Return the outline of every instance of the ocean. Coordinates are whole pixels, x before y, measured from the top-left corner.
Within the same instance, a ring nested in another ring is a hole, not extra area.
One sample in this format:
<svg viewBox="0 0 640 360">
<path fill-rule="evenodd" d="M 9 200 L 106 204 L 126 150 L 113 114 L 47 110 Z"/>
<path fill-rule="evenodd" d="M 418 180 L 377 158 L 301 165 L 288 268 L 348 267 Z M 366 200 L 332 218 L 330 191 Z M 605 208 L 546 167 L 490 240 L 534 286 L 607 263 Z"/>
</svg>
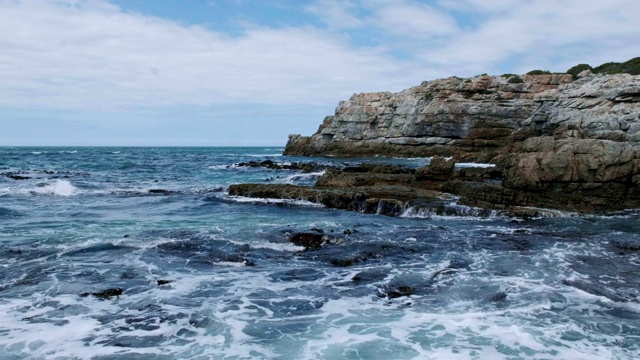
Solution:
<svg viewBox="0 0 640 360">
<path fill-rule="evenodd" d="M 640 355 L 640 212 L 633 210 L 602 216 L 556 212 L 557 217 L 522 220 L 499 216 L 481 217 L 430 216 L 407 212 L 400 218 L 335 210 L 304 202 L 234 198 L 227 195 L 229 184 L 254 182 L 311 185 L 320 174 L 237 166 L 240 162 L 272 160 L 277 162 L 316 161 L 327 163 L 390 162 L 419 167 L 428 159 L 353 159 L 284 157 L 280 147 L 211 148 L 5 147 L 0 152 L 0 359 L 529 359 L 638 359 Z M 287 241 L 292 234 L 305 231 L 326 234 L 335 241 L 319 250 L 308 251 Z"/>
</svg>

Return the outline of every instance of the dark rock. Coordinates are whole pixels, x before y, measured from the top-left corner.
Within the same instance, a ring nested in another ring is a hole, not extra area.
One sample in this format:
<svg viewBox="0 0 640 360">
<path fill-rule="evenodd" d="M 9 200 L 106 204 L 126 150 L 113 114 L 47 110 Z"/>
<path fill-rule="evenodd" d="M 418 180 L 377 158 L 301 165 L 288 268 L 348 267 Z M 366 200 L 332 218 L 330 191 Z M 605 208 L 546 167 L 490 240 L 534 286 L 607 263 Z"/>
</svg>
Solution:
<svg viewBox="0 0 640 360">
<path fill-rule="evenodd" d="M 434 156 L 431 161 L 429 165 L 423 168 L 418 169 L 416 173 L 416 178 L 419 180 L 428 180 L 445 181 L 449 180 L 452 176 L 454 172 L 455 160 L 451 159 L 447 161 L 444 157 L 440 156 Z"/>
<path fill-rule="evenodd" d="M 614 248 L 615 249 L 619 251 L 623 254 L 630 253 L 632 253 L 640 251 L 640 241 L 622 240 L 616 240 L 611 242 L 611 244 Z"/>
<path fill-rule="evenodd" d="M 435 280 L 438 276 L 445 275 L 450 275 L 456 272 L 457 270 L 449 268 L 445 268 L 437 271 L 430 277 L 431 281 Z"/>
<path fill-rule="evenodd" d="M 494 302 L 498 303 L 503 302 L 507 299 L 507 294 L 504 292 L 500 291 L 494 295 L 489 299 L 490 302 Z"/>
<path fill-rule="evenodd" d="M 294 244 L 299 246 L 303 246 L 305 251 L 317 250 L 328 245 L 333 245 L 341 243 L 342 239 L 338 237 L 327 235 L 320 233 L 304 232 L 299 233 L 294 233 L 289 239 L 290 242 Z"/>
<path fill-rule="evenodd" d="M 404 176 L 409 174 L 379 168 L 350 166 L 339 172 L 328 173 L 318 180 L 318 185 L 335 188 L 352 188 L 393 184 L 444 191 L 461 196 L 460 203 L 487 209 L 504 210 L 513 215 L 526 217 L 549 216 L 554 213 L 529 209 L 533 207 L 583 212 L 600 212 L 640 207 L 640 86 L 637 77 L 628 74 L 606 75 L 582 74 L 575 82 L 572 74 L 529 74 L 522 77 L 521 83 L 510 83 L 507 77 L 480 76 L 468 79 L 452 78 L 430 81 L 398 93 L 360 93 L 339 104 L 335 115 L 326 117 L 317 132 L 310 137 L 295 135 L 290 137 L 285 150 L 285 155 L 394 156 L 433 157 L 431 165 L 418 170 L 415 175 L 416 183 Z M 443 161 L 445 156 L 466 161 L 490 162 L 498 166 L 490 169 L 453 169 L 453 161 Z M 357 207 L 349 210 L 363 211 Z M 402 200 L 394 196 L 387 198 Z"/>
<path fill-rule="evenodd" d="M 128 269 L 121 274 L 120 278 L 124 280 L 128 280 L 133 279 L 137 276 L 136 271 L 132 269 Z"/>
<path fill-rule="evenodd" d="M 26 180 L 31 179 L 31 177 L 19 175 L 15 173 L 1 173 L 6 177 L 15 180 Z"/>
<path fill-rule="evenodd" d="M 123 294 L 123 289 L 121 288 L 111 288 L 102 291 L 93 293 L 87 292 L 80 294 L 81 297 L 87 297 L 91 295 L 97 298 L 102 299 L 109 299 L 113 297 L 118 297 Z"/>
<path fill-rule="evenodd" d="M 341 258 L 334 258 L 330 260 L 331 265 L 338 267 L 349 267 L 359 263 L 364 262 L 368 260 L 368 257 L 364 255 L 358 255 L 356 256 L 347 257 Z"/>
<path fill-rule="evenodd" d="M 411 295 L 415 293 L 415 289 L 413 287 L 406 285 L 402 285 L 395 289 L 389 290 L 384 293 L 383 293 L 381 297 L 387 297 L 390 299 L 392 299 Z"/>
<path fill-rule="evenodd" d="M 157 285 L 160 286 L 167 285 L 173 282 L 173 280 L 168 280 L 158 279 L 157 281 Z"/>
<path fill-rule="evenodd" d="M 149 193 L 154 194 L 168 195 L 171 194 L 171 191 L 164 189 L 151 189 L 150 188 Z"/>
<path fill-rule="evenodd" d="M 303 162 L 281 163 L 275 162 L 271 160 L 265 160 L 260 162 L 256 161 L 242 162 L 235 165 L 241 167 L 251 167 L 255 168 L 259 167 L 274 170 L 289 170 L 300 171 L 305 173 L 316 172 L 330 168 L 330 166 L 313 162 Z"/>
<path fill-rule="evenodd" d="M 388 272 L 383 269 L 369 269 L 360 272 L 353 276 L 352 281 L 359 283 L 368 283 L 380 281 L 384 280 L 388 276 Z"/>
</svg>

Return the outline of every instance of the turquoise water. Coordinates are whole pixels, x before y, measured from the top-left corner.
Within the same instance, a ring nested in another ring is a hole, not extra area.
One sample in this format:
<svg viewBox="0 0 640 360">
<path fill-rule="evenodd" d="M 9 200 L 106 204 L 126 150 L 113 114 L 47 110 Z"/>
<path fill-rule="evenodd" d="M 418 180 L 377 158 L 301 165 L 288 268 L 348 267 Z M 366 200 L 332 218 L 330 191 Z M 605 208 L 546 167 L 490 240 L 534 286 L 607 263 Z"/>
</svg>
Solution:
<svg viewBox="0 0 640 360">
<path fill-rule="evenodd" d="M 255 160 L 343 162 L 334 158 L 312 159 L 283 157 L 281 148 L 0 148 L 0 359 L 518 359 L 636 359 L 640 353 L 640 212 L 630 211 L 609 216 L 575 216 L 517 221 L 502 217 L 387 217 L 332 210 L 301 202 L 266 203 L 256 199 L 230 198 L 226 192 L 230 184 L 245 182 L 312 184 L 319 173 L 300 174 L 293 171 L 238 167 L 237 163 Z M 288 242 L 291 233 L 315 229 L 340 238 L 340 243 L 308 252 Z M 116 288 L 122 289 L 122 295 L 106 299 L 79 295 Z M 379 159 L 361 160 L 421 165 L 426 159 Z M 410 287 L 409 296 L 391 297 L 384 295 Z M 158 279 L 171 282 L 158 286 Z"/>
</svg>

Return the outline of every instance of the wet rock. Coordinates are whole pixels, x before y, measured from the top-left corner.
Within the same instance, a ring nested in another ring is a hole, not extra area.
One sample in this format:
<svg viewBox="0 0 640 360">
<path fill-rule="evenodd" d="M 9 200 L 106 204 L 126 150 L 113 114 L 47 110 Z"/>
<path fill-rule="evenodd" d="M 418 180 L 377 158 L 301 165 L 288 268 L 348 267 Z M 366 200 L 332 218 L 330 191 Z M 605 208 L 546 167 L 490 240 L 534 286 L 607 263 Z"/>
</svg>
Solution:
<svg viewBox="0 0 640 360">
<path fill-rule="evenodd" d="M 157 281 L 157 285 L 160 286 L 167 285 L 173 282 L 173 280 L 158 279 Z"/>
<path fill-rule="evenodd" d="M 15 180 L 26 180 L 31 179 L 31 177 L 20 175 L 19 174 L 10 172 L 11 173 L 4 173 L 0 174 L 8 178 Z"/>
<path fill-rule="evenodd" d="M 433 282 L 430 280 L 426 280 L 421 276 L 417 274 L 402 274 L 391 280 L 389 283 L 378 290 L 378 297 L 386 297 L 390 299 L 413 295 L 423 295 L 429 293 L 433 290 L 432 286 Z"/>
<path fill-rule="evenodd" d="M 379 294 L 379 297 L 386 297 L 390 299 L 393 299 L 414 294 L 416 290 L 412 287 L 407 285 L 402 285 L 395 289 L 391 289 Z"/>
<path fill-rule="evenodd" d="M 134 269 L 127 269 L 127 270 L 123 272 L 120 276 L 120 278 L 124 280 L 128 280 L 133 279 L 137 277 L 137 275 Z"/>
<path fill-rule="evenodd" d="M 289 239 L 290 242 L 298 246 L 304 247 L 304 251 L 308 251 L 317 250 L 322 248 L 328 245 L 334 245 L 342 243 L 342 239 L 336 236 L 324 235 L 323 233 L 311 232 L 302 232 L 298 233 L 294 233 Z"/>
<path fill-rule="evenodd" d="M 612 301 L 617 302 L 625 302 L 629 300 L 617 294 L 612 290 L 608 289 L 603 285 L 595 283 L 583 281 L 563 280 L 562 282 L 564 285 L 573 287 L 593 295 L 605 297 Z"/>
<path fill-rule="evenodd" d="M 330 264 L 337 267 L 349 267 L 366 261 L 370 258 L 364 255 L 358 255 L 356 256 L 347 257 L 339 258 L 334 258 L 330 260 Z"/>
<path fill-rule="evenodd" d="M 286 155 L 317 155 L 366 156 L 375 155 L 433 157 L 432 166 L 418 170 L 416 179 L 424 183 L 420 186 L 448 192 L 461 196 L 460 203 L 484 208 L 510 211 L 514 207 L 538 207 L 583 212 L 599 212 L 640 207 L 640 76 L 627 74 L 605 75 L 590 75 L 574 80 L 571 74 L 524 75 L 522 83 L 510 83 L 507 77 L 479 76 L 467 79 L 454 77 L 426 82 L 398 93 L 383 92 L 358 94 L 339 104 L 335 114 L 326 118 L 316 133 L 310 137 L 291 135 L 285 150 Z M 372 186 L 383 182 L 407 185 L 412 182 L 395 173 L 384 176 L 370 176 L 374 172 L 385 174 L 382 170 L 349 168 L 321 179 L 322 186 L 343 187 Z M 465 169 L 456 171 L 451 162 L 444 161 L 445 155 L 463 161 L 490 162 L 497 165 L 494 170 Z M 533 217 L 522 208 L 510 214 L 517 216 Z"/>
<path fill-rule="evenodd" d="M 102 291 L 93 293 L 87 292 L 80 294 L 81 297 L 87 297 L 91 295 L 97 298 L 102 299 L 109 299 L 113 297 L 118 297 L 123 294 L 123 289 L 121 288 L 111 288 Z"/>
<path fill-rule="evenodd" d="M 454 274 L 454 273 L 458 271 L 455 269 L 447 268 L 436 271 L 431 277 L 431 281 L 434 281 L 437 277 L 446 276 Z"/>
<path fill-rule="evenodd" d="M 168 190 L 164 189 L 150 189 L 149 192 L 151 194 L 168 195 L 170 195 L 172 192 Z"/>
<path fill-rule="evenodd" d="M 453 159 L 446 160 L 443 156 L 434 156 L 428 166 L 419 169 L 416 173 L 416 178 L 419 180 L 429 180 L 444 181 L 449 180 L 452 176 L 454 172 L 455 160 Z"/>
<path fill-rule="evenodd" d="M 368 283 L 380 281 L 384 280 L 388 276 L 388 272 L 382 269 L 370 269 L 368 270 L 362 271 L 353 276 L 351 280 L 357 283 Z"/>
<path fill-rule="evenodd" d="M 300 186 L 281 184 L 238 184 L 230 186 L 229 194 L 235 196 L 256 197 L 261 198 L 305 200 L 332 208 L 369 213 L 396 216 L 401 214 L 405 204 L 415 201 L 420 201 L 443 204 L 449 196 L 439 192 L 425 189 L 394 185 L 388 186 L 367 186 L 351 188 L 316 187 Z"/>
<path fill-rule="evenodd" d="M 501 291 L 497 293 L 489 298 L 490 303 L 491 302 L 500 303 L 506 301 L 508 295 L 504 292 Z"/>
<path fill-rule="evenodd" d="M 620 254 L 625 254 L 639 252 L 640 250 L 640 241 L 626 240 L 615 240 L 611 242 L 611 244 L 615 250 L 619 251 Z"/>
<path fill-rule="evenodd" d="M 305 173 L 316 172 L 328 169 L 330 166 L 324 164 L 320 164 L 316 162 L 299 162 L 283 163 L 275 162 L 271 160 L 265 160 L 260 162 L 256 161 L 242 162 L 235 165 L 241 167 L 250 167 L 255 168 L 259 167 L 274 170 L 289 170 L 300 171 Z"/>
</svg>

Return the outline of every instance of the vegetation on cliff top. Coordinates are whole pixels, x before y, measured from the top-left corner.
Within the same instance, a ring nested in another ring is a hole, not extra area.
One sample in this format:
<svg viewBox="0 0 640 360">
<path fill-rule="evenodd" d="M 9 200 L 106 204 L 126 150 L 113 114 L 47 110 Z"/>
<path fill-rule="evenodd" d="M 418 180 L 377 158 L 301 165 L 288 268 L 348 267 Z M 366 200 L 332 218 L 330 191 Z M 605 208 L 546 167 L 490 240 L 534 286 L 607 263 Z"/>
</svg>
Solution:
<svg viewBox="0 0 640 360">
<path fill-rule="evenodd" d="M 568 74 L 572 74 L 575 77 L 581 72 L 585 70 L 589 70 L 596 74 L 616 74 L 627 73 L 633 75 L 640 75 L 640 57 L 637 57 L 622 63 L 616 62 L 608 62 L 603 64 L 596 67 L 592 67 L 587 64 L 580 64 L 573 67 L 566 71 Z"/>
<path fill-rule="evenodd" d="M 625 73 L 633 75 L 640 75 L 640 57 L 637 57 L 622 63 L 616 62 L 608 62 L 593 68 L 590 64 L 579 64 L 572 67 L 566 71 L 567 74 L 571 74 L 575 79 L 581 71 L 589 70 L 595 74 L 621 74 Z M 500 76 L 506 78 L 507 78 L 509 83 L 519 83 L 523 82 L 522 78 L 515 74 L 506 73 Z M 526 75 L 548 75 L 553 73 L 551 71 L 545 70 L 533 70 L 526 73 Z"/>
</svg>

